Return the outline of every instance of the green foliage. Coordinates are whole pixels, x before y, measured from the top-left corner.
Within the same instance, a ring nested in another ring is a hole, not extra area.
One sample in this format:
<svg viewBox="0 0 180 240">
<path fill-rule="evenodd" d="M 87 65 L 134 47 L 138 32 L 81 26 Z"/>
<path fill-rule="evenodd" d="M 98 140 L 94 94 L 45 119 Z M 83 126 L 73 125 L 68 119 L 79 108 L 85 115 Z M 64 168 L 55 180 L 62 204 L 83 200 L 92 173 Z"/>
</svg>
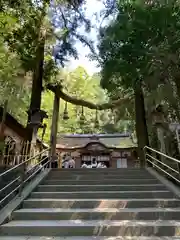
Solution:
<svg viewBox="0 0 180 240">
<path fill-rule="evenodd" d="M 24 104 L 25 100 L 25 98 L 27 95 L 26 91 L 24 87 L 24 83 L 22 79 L 22 75 L 24 75 L 23 69 L 22 69 L 21 65 L 21 61 L 16 53 L 12 52 L 8 46 L 4 44 L 4 40 L 7 36 L 8 32 L 11 31 L 15 30 L 17 27 L 17 19 L 12 15 L 14 14 L 4 14 L 2 11 L 0 14 L 0 103 L 2 106 L 7 99 L 8 101 L 8 111 L 19 119 L 21 119 L 21 122 L 25 123 L 26 116 Z M 21 78 L 20 80 L 20 76 L 21 74 Z"/>
<path fill-rule="evenodd" d="M 33 1 L 17 1 L 17 4 L 3 0 L 0 5 L 0 94 L 1 92 L 0 104 L 8 97 L 9 102 L 8 107 L 8 111 L 24 124 L 26 124 L 27 118 L 26 112 L 29 106 L 32 80 L 32 76 L 36 66 L 37 52 L 38 46 L 45 41 L 43 73 L 44 83 L 51 81 L 58 81 L 62 83 L 66 92 L 72 96 L 96 103 L 102 103 L 108 101 L 107 93 L 100 87 L 101 76 L 97 74 L 90 77 L 82 66 L 71 72 L 63 72 L 59 67 L 59 62 L 62 66 L 67 59 L 71 56 L 78 57 L 76 49 L 74 45 L 77 40 L 88 46 L 94 52 L 92 42 L 85 36 L 78 32 L 78 29 L 84 25 L 86 32 L 90 31 L 91 23 L 86 17 L 84 11 L 83 1 Z M 67 132 L 72 133 L 77 132 L 81 133 L 100 132 L 114 132 L 123 129 L 127 126 L 127 122 L 123 122 L 120 113 L 116 121 L 117 128 L 113 127 L 114 123 L 111 123 L 111 111 L 101 111 L 98 115 L 100 125 L 95 128 L 94 123 L 97 111 L 84 108 L 85 122 L 82 126 L 79 121 L 82 110 L 81 107 L 68 104 L 69 120 L 66 122 L 62 120 L 62 116 L 65 103 L 61 100 L 60 109 L 59 132 Z M 47 111 L 49 118 L 45 121 L 48 125 L 46 132 L 45 141 L 49 142 L 53 103 L 53 93 L 44 90 L 42 98 L 42 109 Z M 26 79 L 26 75 L 30 72 L 30 78 Z M 39 137 L 42 134 L 40 130 Z M 108 123 L 111 127 L 108 128 Z"/>
<path fill-rule="evenodd" d="M 99 82 L 100 84 L 100 79 L 98 79 L 98 76 L 92 76 L 92 77 L 87 74 L 86 70 L 79 66 L 78 68 L 71 72 L 64 71 L 60 72 L 57 78 L 63 78 L 64 79 L 63 83 L 64 87 L 68 94 L 77 98 L 85 99 L 85 100 L 94 102 L 95 103 L 102 103 L 106 101 L 107 97 L 105 93 L 101 88 Z M 102 131 L 102 126 L 105 124 L 100 120 L 100 127 L 97 129 L 95 129 L 94 124 L 96 115 L 96 111 L 85 108 L 84 110 L 85 122 L 81 126 L 79 119 L 81 115 L 82 110 L 82 106 L 76 106 L 68 103 L 68 108 L 69 120 L 65 121 L 63 119 L 63 115 L 65 103 L 62 99 L 60 102 L 59 130 L 60 133 L 90 133 L 95 132 Z M 48 112 L 49 118 L 45 121 L 47 125 L 47 130 L 45 136 L 45 141 L 49 143 L 52 116 L 53 106 L 53 94 L 47 91 L 43 93 L 42 100 L 42 109 Z M 99 119 L 102 113 L 98 113 Z M 39 134 L 41 136 L 41 130 Z"/>
<path fill-rule="evenodd" d="M 85 120 L 84 124 L 80 124 L 80 118 L 82 111 L 82 107 L 68 104 L 68 110 L 69 120 L 63 120 L 63 114 L 65 106 L 65 103 L 61 98 L 60 103 L 60 110 L 58 128 L 59 133 L 99 133 L 97 132 L 105 133 L 124 132 L 125 129 L 131 130 L 130 126 L 131 124 L 129 120 L 125 120 L 125 122 L 123 118 L 120 118 L 115 121 L 114 118 L 114 114 L 111 110 L 107 110 L 98 112 L 99 126 L 95 126 L 96 111 L 84 107 L 84 112 Z M 100 87 L 100 77 L 97 73 L 92 76 L 89 76 L 84 68 L 78 67 L 73 71 L 69 72 L 65 71 L 61 71 L 58 77 L 61 78 L 63 77 L 64 81 L 63 82 L 64 88 L 69 95 L 78 98 L 95 103 L 103 103 L 109 101 L 105 91 Z M 47 111 L 49 118 L 44 121 L 47 125 L 47 128 L 44 140 L 49 143 L 53 108 L 53 94 L 48 91 L 43 93 L 42 99 L 42 103 L 41 108 Z M 39 135 L 41 138 L 42 130 L 40 130 Z"/>
<path fill-rule="evenodd" d="M 146 88 L 150 86 L 151 90 L 156 89 L 158 85 L 163 83 L 167 77 L 172 76 L 172 72 L 177 65 L 176 61 L 179 49 L 180 19 L 179 15 L 180 9 L 179 3 L 176 0 L 169 4 L 157 1 L 154 1 L 148 4 L 137 1 L 119 1 L 117 17 L 105 28 L 100 30 L 100 42 L 99 47 L 102 70 L 102 85 L 111 91 L 123 85 L 126 88 L 133 88 L 137 81 L 142 81 L 147 85 L 144 85 Z M 161 81 L 159 83 L 159 77 Z"/>
<path fill-rule="evenodd" d="M 117 12 L 116 17 L 109 23 L 107 27 L 100 29 L 99 40 L 99 46 L 98 44 L 100 62 L 102 69 L 102 78 L 101 85 L 107 89 L 111 98 L 116 97 L 126 91 L 134 91 L 135 101 L 136 131 L 141 150 L 145 144 L 148 144 L 148 140 L 143 138 L 146 134 L 145 118 L 148 122 L 150 132 L 152 132 L 152 111 L 158 103 L 163 106 L 165 121 L 169 123 L 180 121 L 180 110 L 179 106 L 180 100 L 180 84 L 179 80 L 180 74 L 179 64 L 180 34 L 180 8 L 179 1 L 153 1 L 149 2 L 135 1 L 118 1 L 116 8 Z M 130 112 L 132 118 L 134 114 L 132 105 L 128 103 Z M 143 93 L 145 97 L 146 115 L 143 109 Z M 139 117 L 141 114 L 141 120 Z"/>
<path fill-rule="evenodd" d="M 90 41 L 83 35 L 78 33 L 78 28 L 84 26 L 86 31 L 90 31 L 90 21 L 86 17 L 84 13 L 83 4 L 84 1 L 39 1 L 36 3 L 30 0 L 28 1 L 23 1 L 19 8 L 15 8 L 13 12 L 17 19 L 18 27 L 12 31 L 9 31 L 5 39 L 8 43 L 12 50 L 17 52 L 23 64 L 23 68 L 27 71 L 34 71 L 36 64 L 36 52 L 43 39 L 45 40 L 45 68 L 44 77 L 46 81 L 50 80 L 51 76 L 57 74 L 57 63 L 63 65 L 66 60 L 71 56 L 78 57 L 76 49 L 74 45 L 77 40 L 78 40 L 92 48 L 92 42 Z"/>
</svg>

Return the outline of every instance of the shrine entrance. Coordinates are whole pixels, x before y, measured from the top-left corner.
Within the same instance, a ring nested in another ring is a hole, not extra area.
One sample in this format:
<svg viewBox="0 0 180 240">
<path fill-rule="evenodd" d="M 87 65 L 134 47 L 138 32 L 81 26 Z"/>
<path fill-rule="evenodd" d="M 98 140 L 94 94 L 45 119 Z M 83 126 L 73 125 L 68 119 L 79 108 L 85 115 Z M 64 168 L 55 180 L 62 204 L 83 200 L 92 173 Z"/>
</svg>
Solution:
<svg viewBox="0 0 180 240">
<path fill-rule="evenodd" d="M 135 167 L 136 159 L 133 154 L 134 148 L 123 148 L 120 146 L 113 146 L 107 143 L 113 141 L 111 134 L 110 136 L 105 134 L 101 136 L 87 135 L 69 135 L 62 138 L 61 139 L 62 144 L 57 144 L 56 149 L 57 153 L 61 155 L 63 161 L 64 155 L 68 154 L 74 159 L 75 163 L 75 168 L 81 168 L 83 164 L 89 165 L 88 167 L 92 168 L 93 160 L 97 163 L 103 163 L 108 168 L 122 168 Z M 120 142 L 121 136 L 119 137 L 115 136 L 116 142 Z M 125 137 L 129 139 L 129 136 Z"/>
<path fill-rule="evenodd" d="M 80 153 L 81 159 L 81 166 L 84 163 L 88 164 L 86 165 L 91 165 L 92 161 L 94 160 L 98 163 L 100 162 L 105 164 L 108 169 L 111 165 L 111 151 L 103 144 L 99 142 L 89 142 L 85 147 L 81 149 Z"/>
<path fill-rule="evenodd" d="M 98 153 L 85 153 L 81 155 L 81 166 L 84 162 L 85 163 L 88 165 L 92 165 L 91 164 L 93 160 L 94 158 L 98 164 L 100 162 L 105 164 L 108 169 L 110 166 L 110 154 L 106 153 L 100 153 L 96 152 Z"/>
</svg>

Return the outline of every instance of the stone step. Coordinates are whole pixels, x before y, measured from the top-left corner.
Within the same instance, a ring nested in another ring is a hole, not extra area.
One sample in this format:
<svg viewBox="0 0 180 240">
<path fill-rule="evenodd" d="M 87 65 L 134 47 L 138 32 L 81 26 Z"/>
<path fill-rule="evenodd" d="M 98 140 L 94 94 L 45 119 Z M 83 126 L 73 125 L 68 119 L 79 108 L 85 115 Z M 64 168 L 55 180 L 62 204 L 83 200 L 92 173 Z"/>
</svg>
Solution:
<svg viewBox="0 0 180 240">
<path fill-rule="evenodd" d="M 141 191 L 150 191 L 157 190 L 155 191 L 162 190 L 167 190 L 167 189 L 164 185 L 160 184 L 152 184 L 154 185 L 147 184 L 141 185 L 39 185 L 36 191 L 41 192 L 49 192 L 53 191 L 54 192 L 56 191 L 61 192 L 66 191 L 70 192 L 79 191 L 87 191 L 88 188 L 88 191 L 134 191 L 132 190 Z"/>
<path fill-rule="evenodd" d="M 83 171 L 75 172 L 71 172 L 71 170 L 67 171 L 69 172 L 57 172 L 51 171 L 49 174 L 49 176 L 71 176 L 76 175 L 89 176 L 93 176 L 91 175 L 96 176 L 100 175 L 103 176 L 122 176 L 126 175 L 131 176 L 139 175 L 140 176 L 144 176 L 148 175 L 149 176 L 153 176 L 147 171 L 137 171 L 139 172 L 135 171 L 136 172 L 132 171 L 124 171 L 108 172 L 110 171 L 104 172 L 99 171 L 97 175 L 97 171 Z"/>
<path fill-rule="evenodd" d="M 141 182 L 143 179 L 147 179 L 148 176 L 148 179 L 154 179 L 154 177 L 150 175 L 141 175 L 137 174 L 131 175 L 127 174 L 121 175 L 123 174 L 117 175 L 103 175 L 99 174 L 94 176 L 95 175 L 87 175 L 75 174 L 63 175 L 59 174 L 57 175 L 50 175 L 45 179 L 50 180 L 83 180 L 89 180 L 93 179 L 100 180 L 108 180 L 131 179 L 132 182 L 134 178 L 135 179 L 141 179 Z"/>
<path fill-rule="evenodd" d="M 51 172 L 55 173 L 59 172 L 64 173 L 62 172 L 73 173 L 89 173 L 89 172 L 93 174 L 94 172 L 94 174 L 105 173 L 119 173 L 124 172 L 122 173 L 127 172 L 125 173 L 133 172 L 137 173 L 142 172 L 140 173 L 145 172 L 146 172 L 150 173 L 144 168 L 131 168 L 127 167 L 129 168 L 117 168 L 119 169 L 113 168 L 83 168 L 67 169 L 68 168 L 64 169 L 66 168 L 58 169 L 52 169 Z"/>
<path fill-rule="evenodd" d="M 180 238 L 178 237 L 166 237 L 168 236 L 162 237 L 145 237 L 139 236 L 138 239 L 136 238 L 138 237 L 129 237 L 111 236 L 100 237 L 98 236 L 92 236 L 86 237 L 88 236 L 78 237 L 62 237 L 44 236 L 31 236 L 33 237 L 27 236 L 13 236 L 9 237 L 0 237 L 0 240 L 175 240 L 180 240 Z"/>
<path fill-rule="evenodd" d="M 91 180 L 75 180 L 77 181 L 71 180 L 49 180 L 51 179 L 43 181 L 41 184 L 48 185 L 83 185 L 102 185 L 100 184 L 107 185 L 114 185 L 112 184 L 119 185 L 129 185 L 136 184 L 138 185 L 144 183 L 142 184 L 159 184 L 160 182 L 156 179 L 143 179 L 143 181 L 142 183 L 142 179 L 125 179 L 105 180 L 107 179 L 96 180 L 92 178 Z"/>
<path fill-rule="evenodd" d="M 66 198 L 64 199 L 82 198 L 80 199 L 87 198 L 91 199 L 100 198 L 122 198 L 120 199 L 135 198 L 139 199 L 146 198 L 170 198 L 174 197 L 173 193 L 172 193 L 168 191 L 164 190 L 162 191 L 95 191 L 88 191 L 68 192 L 35 192 L 31 193 L 31 198 L 41 198 L 39 199 L 46 198 L 50 198 L 59 199 Z"/>
<path fill-rule="evenodd" d="M 144 236 L 175 236 L 180 237 L 180 221 L 126 221 L 112 221 L 108 220 L 102 221 L 83 221 L 79 220 L 75 221 L 74 220 L 64 221 L 34 221 L 12 221 L 0 227 L 1 236 L 29 236 L 27 235 L 36 236 L 53 236 L 87 236 L 131 236 L 135 237 Z"/>
<path fill-rule="evenodd" d="M 65 172 L 89 172 L 97 174 L 97 172 L 105 173 L 108 172 L 106 173 L 112 172 L 112 173 L 116 172 L 114 173 L 121 172 L 148 172 L 146 168 L 131 168 L 127 167 L 129 168 L 76 168 L 72 169 L 66 168 L 54 168 L 50 171 L 55 173 L 58 172 L 62 172 L 60 173 Z"/>
<path fill-rule="evenodd" d="M 46 199 L 41 199 L 29 198 L 23 202 L 23 207 L 26 208 L 82 208 L 80 209 L 89 208 L 93 208 L 91 209 L 98 208 L 175 208 L 180 207 L 180 200 L 178 199 L 171 198 L 167 199 L 162 198 L 156 199 L 157 198 L 151 199 L 106 199 L 108 198 L 102 199 L 54 199 L 50 198 Z"/>
<path fill-rule="evenodd" d="M 69 209 L 57 208 L 34 208 L 30 209 L 21 209 L 14 212 L 11 219 L 18 220 L 155 220 L 180 220 L 180 208 L 136 208 L 132 209 L 124 208 L 126 209 L 120 208 L 111 208 L 79 209 L 67 208 Z"/>
</svg>

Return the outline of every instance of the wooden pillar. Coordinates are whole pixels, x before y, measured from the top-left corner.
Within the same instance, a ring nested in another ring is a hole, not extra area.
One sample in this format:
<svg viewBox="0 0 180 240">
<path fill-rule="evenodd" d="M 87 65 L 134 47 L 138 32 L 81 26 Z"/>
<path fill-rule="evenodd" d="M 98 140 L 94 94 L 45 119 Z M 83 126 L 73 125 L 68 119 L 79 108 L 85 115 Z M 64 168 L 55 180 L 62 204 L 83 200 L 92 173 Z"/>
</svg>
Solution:
<svg viewBox="0 0 180 240">
<path fill-rule="evenodd" d="M 2 118 L 0 124 L 0 165 L 4 165 L 3 164 L 4 159 L 3 161 L 4 155 L 3 157 L 4 151 L 4 146 L 5 140 L 4 142 L 5 137 L 4 133 L 5 131 L 5 127 L 6 117 L 8 104 L 8 100 L 5 100 L 5 101 L 2 114 Z"/>
<path fill-rule="evenodd" d="M 51 148 L 50 153 L 50 157 L 52 161 L 56 155 L 56 141 L 57 137 L 58 125 L 59 109 L 60 103 L 60 98 L 55 95 L 54 94 L 54 99 L 53 112 L 51 128 L 50 145 Z"/>
</svg>

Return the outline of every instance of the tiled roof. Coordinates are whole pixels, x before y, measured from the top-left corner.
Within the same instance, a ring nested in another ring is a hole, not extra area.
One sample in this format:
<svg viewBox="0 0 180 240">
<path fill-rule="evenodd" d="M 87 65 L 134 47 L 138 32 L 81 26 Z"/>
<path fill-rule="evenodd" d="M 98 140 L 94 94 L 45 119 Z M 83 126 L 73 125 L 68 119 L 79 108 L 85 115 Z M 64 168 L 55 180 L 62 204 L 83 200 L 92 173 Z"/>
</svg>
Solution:
<svg viewBox="0 0 180 240">
<path fill-rule="evenodd" d="M 103 138 L 101 137 L 106 138 L 120 138 L 125 137 L 129 137 L 132 135 L 129 133 L 116 133 L 112 134 L 59 134 L 59 137 L 72 138 L 89 138 L 94 137 Z"/>
<path fill-rule="evenodd" d="M 133 142 L 132 138 L 128 135 L 124 136 L 120 135 L 119 138 L 117 135 L 113 136 L 113 134 L 108 134 L 107 133 L 108 137 L 104 134 L 105 135 L 100 134 L 102 135 L 96 135 L 97 138 L 98 136 L 98 141 L 100 142 L 106 146 L 112 148 L 130 148 L 137 147 L 137 144 Z M 93 142 L 92 137 L 95 135 L 81 135 L 77 136 L 76 134 L 76 137 L 68 135 L 61 135 L 57 140 L 57 145 L 62 146 L 63 146 L 64 149 L 66 147 L 70 148 L 74 147 L 78 148 L 79 147 L 83 147 L 87 144 L 91 142 Z M 61 148 L 60 146 L 59 148 Z"/>
</svg>

